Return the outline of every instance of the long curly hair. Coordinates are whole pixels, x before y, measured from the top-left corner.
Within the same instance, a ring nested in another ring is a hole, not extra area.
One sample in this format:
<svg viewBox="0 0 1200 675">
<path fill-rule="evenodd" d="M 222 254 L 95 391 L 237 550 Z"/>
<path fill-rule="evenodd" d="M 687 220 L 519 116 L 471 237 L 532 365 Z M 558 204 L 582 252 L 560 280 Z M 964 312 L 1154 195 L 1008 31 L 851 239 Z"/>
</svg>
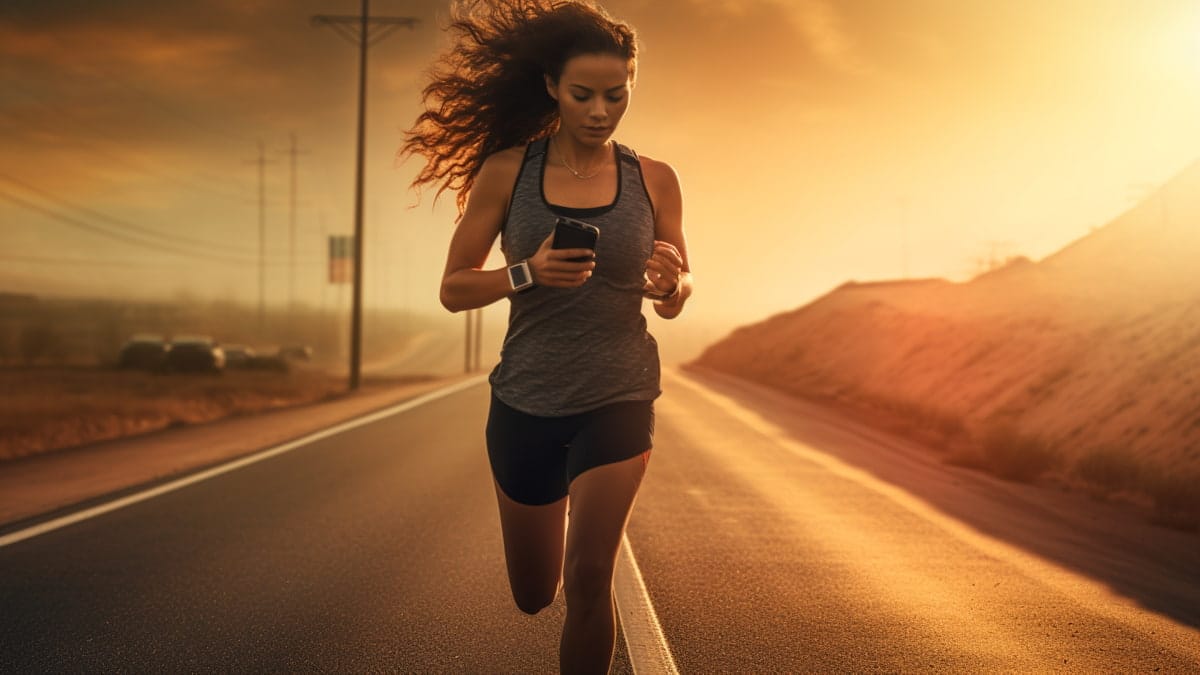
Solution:
<svg viewBox="0 0 1200 675">
<path fill-rule="evenodd" d="M 486 156 L 551 135 L 559 125 L 557 102 L 546 92 L 545 75 L 557 83 L 568 60 L 581 54 L 606 53 L 628 60 L 632 79 L 636 61 L 636 35 L 630 26 L 613 20 L 604 10 L 589 2 L 570 0 L 458 0 L 452 4 L 448 29 L 454 36 L 452 48 L 434 64 L 422 96 L 424 109 L 407 135 L 397 156 L 421 155 L 428 161 L 411 185 L 418 190 L 427 184 L 439 184 L 435 199 L 448 189 L 456 192 L 460 217 L 475 178 Z"/>
</svg>

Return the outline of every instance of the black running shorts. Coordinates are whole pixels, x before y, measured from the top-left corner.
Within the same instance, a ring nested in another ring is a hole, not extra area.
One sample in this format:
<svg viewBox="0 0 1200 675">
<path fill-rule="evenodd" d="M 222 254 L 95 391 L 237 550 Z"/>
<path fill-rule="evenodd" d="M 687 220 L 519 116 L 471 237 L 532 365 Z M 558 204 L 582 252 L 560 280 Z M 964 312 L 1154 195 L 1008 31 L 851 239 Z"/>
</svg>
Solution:
<svg viewBox="0 0 1200 675">
<path fill-rule="evenodd" d="M 515 501 L 530 505 L 545 505 L 559 500 L 568 495 L 569 484 L 576 477 L 590 468 L 629 459 L 651 449 L 654 426 L 653 401 L 624 401 L 576 414 L 560 417 L 542 417 L 527 414 L 509 407 L 493 394 L 486 428 L 487 448 L 493 475 L 506 495 Z"/>
</svg>

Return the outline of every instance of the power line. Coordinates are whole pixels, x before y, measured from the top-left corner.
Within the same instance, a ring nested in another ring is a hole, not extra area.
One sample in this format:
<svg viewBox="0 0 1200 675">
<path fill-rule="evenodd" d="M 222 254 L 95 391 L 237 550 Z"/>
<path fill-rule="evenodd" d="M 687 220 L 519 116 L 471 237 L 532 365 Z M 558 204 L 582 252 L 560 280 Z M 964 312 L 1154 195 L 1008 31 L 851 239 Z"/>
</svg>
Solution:
<svg viewBox="0 0 1200 675">
<path fill-rule="evenodd" d="M 179 263 L 175 261 L 149 262 L 145 261 L 115 260 L 91 258 L 69 258 L 42 256 L 14 255 L 0 255 L 0 261 L 41 265 L 46 264 L 56 265 L 134 268 L 138 267 L 145 268 L 178 267 Z M 302 265 L 311 267 L 324 266 L 326 262 L 317 260 L 302 261 Z M 268 261 L 269 266 L 281 266 L 289 263 L 283 261 Z M 194 264 L 209 264 L 199 261 L 190 261 Z"/>
<path fill-rule="evenodd" d="M 191 238 L 176 234 L 172 235 L 126 221 L 70 202 L 43 189 L 4 173 L 0 172 L 0 179 L 20 187 L 60 206 L 78 211 L 92 218 L 106 222 L 116 226 L 137 232 L 144 236 L 155 237 L 170 243 L 211 249 L 218 253 L 249 254 L 247 248 L 220 244 L 215 242 Z"/>
<path fill-rule="evenodd" d="M 201 258 L 225 264 L 244 266 L 256 263 L 253 259 L 218 255 L 186 249 L 175 245 L 143 240 L 121 232 L 116 232 L 40 205 L 0 188 L 0 198 L 16 204 L 32 211 L 40 213 L 54 221 L 125 243 L 139 246 L 157 251 L 197 258 Z"/>
<path fill-rule="evenodd" d="M 370 17 L 364 22 L 362 18 L 368 14 L 364 11 L 363 15 L 358 16 L 342 15 L 315 15 L 312 20 L 315 25 L 328 25 L 353 45 L 360 46 L 360 34 L 365 37 L 367 47 L 374 46 L 401 27 L 414 28 L 419 23 L 419 19 L 407 17 Z M 359 26 L 364 23 L 372 26 L 382 26 L 376 33 L 371 34 L 368 26 L 364 32 Z"/>
<path fill-rule="evenodd" d="M 170 172 L 176 167 L 148 159 L 143 156 L 136 157 L 131 153 L 119 154 L 103 148 L 88 138 L 79 136 L 72 136 L 69 141 L 72 150 L 82 148 L 96 155 L 156 179 L 181 186 L 187 189 L 233 202 L 242 203 L 247 199 L 247 195 L 230 192 L 229 186 L 218 186 L 215 181 L 208 184 L 202 183 Z M 86 124 L 81 123 L 74 126 L 79 130 L 88 132 L 90 136 L 104 138 L 114 144 L 123 144 L 123 141 Z M 0 115 L 4 115 L 14 119 L 23 128 L 35 127 L 37 122 L 44 118 L 32 121 L 34 116 L 24 116 L 11 110 L 0 111 Z M 45 139 L 31 138 L 26 133 L 18 136 L 26 141 L 33 140 L 45 146 L 52 144 Z M 55 114 L 63 114 L 49 106 L 35 104 Z M 190 170 L 189 175 L 196 178 L 205 176 L 200 172 Z"/>
</svg>

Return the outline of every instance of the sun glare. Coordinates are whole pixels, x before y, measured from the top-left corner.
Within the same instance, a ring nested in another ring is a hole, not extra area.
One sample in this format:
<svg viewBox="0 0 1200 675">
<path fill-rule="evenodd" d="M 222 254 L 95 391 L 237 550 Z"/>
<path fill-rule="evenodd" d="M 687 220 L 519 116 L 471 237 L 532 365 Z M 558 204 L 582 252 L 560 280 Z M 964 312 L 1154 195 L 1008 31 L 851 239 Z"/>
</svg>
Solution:
<svg viewBox="0 0 1200 675">
<path fill-rule="evenodd" d="M 1185 36 L 1185 52 L 1188 61 L 1187 65 L 1192 74 L 1200 78 L 1200 5 L 1193 5 L 1190 10 L 1190 15 L 1187 22 L 1188 30 Z"/>
<path fill-rule="evenodd" d="M 1195 88 L 1200 82 L 1200 3 L 1189 2 L 1173 16 L 1164 17 L 1164 21 L 1154 37 L 1151 49 L 1156 53 L 1157 58 L 1162 59 L 1161 64 L 1175 75 L 1181 77 L 1190 88 Z"/>
<path fill-rule="evenodd" d="M 1194 17 L 1192 33 L 1190 39 L 1191 65 L 1197 76 L 1200 77 L 1200 10 L 1197 10 Z"/>
</svg>

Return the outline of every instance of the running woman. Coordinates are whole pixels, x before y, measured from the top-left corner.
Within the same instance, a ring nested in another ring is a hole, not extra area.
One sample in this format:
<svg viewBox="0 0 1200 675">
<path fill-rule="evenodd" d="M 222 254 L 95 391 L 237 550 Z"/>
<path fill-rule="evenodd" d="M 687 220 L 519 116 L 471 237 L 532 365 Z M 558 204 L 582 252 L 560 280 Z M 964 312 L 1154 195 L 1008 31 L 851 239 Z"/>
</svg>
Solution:
<svg viewBox="0 0 1200 675">
<path fill-rule="evenodd" d="M 486 430 L 487 451 L 495 485 L 511 592 L 519 609 L 533 615 L 553 602 L 560 588 L 565 591 L 566 611 L 559 656 L 562 673 L 606 673 L 611 666 L 615 641 L 615 614 L 612 587 L 616 556 L 651 453 L 655 400 L 661 393 L 658 349 L 641 311 L 646 300 L 663 319 L 677 318 L 692 293 L 678 177 L 670 165 L 639 154 L 612 139 L 630 103 L 635 80 L 637 46 L 634 30 L 592 3 L 557 0 L 496 0 L 453 3 L 449 28 L 453 45 L 439 60 L 423 93 L 425 110 L 408 133 L 400 154 L 422 156 L 426 161 L 413 186 L 433 185 L 456 192 L 459 217 L 449 248 L 440 294 L 441 303 L 453 313 L 509 300 L 509 323 L 498 364 L 489 377 L 492 394 Z M 552 249 L 553 230 L 560 215 L 587 222 L 600 230 L 595 249 Z M 497 236 L 507 264 L 497 269 L 483 269 Z"/>
</svg>

